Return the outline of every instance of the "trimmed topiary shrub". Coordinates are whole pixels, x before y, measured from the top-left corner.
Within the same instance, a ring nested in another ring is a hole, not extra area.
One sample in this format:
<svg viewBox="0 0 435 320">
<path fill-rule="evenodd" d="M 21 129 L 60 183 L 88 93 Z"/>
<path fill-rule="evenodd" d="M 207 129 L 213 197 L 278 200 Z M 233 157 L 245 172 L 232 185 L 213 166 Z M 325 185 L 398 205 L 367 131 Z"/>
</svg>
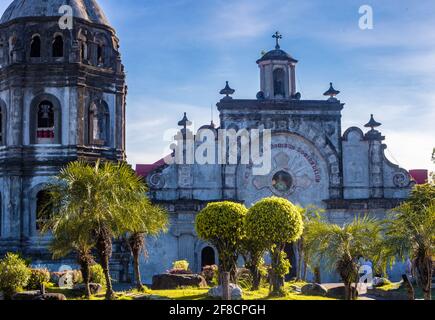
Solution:
<svg viewBox="0 0 435 320">
<path fill-rule="evenodd" d="M 246 218 L 246 228 L 247 238 L 258 244 L 263 244 L 265 249 L 270 250 L 272 261 L 272 272 L 271 276 L 273 289 L 271 294 L 276 295 L 281 295 L 284 293 L 282 289 L 284 275 L 288 272 L 290 265 L 284 252 L 286 244 L 297 241 L 302 236 L 303 228 L 302 209 L 294 205 L 286 199 L 275 197 L 263 199 L 250 208 Z"/>
<path fill-rule="evenodd" d="M 30 269 L 31 274 L 27 285 L 27 289 L 34 290 L 39 290 L 41 287 L 41 285 L 50 282 L 50 272 L 46 269 Z"/>
<path fill-rule="evenodd" d="M 96 283 L 101 285 L 104 287 L 106 287 L 106 281 L 103 269 L 101 265 L 99 264 L 95 264 L 90 267 L 90 282 L 92 283 Z"/>
<path fill-rule="evenodd" d="M 20 292 L 23 288 L 27 286 L 31 273 L 24 260 L 17 255 L 16 254 L 8 253 L 4 259 L 0 260 L 0 291 L 4 291 L 5 298 L 10 299 L 14 293 Z"/>
<path fill-rule="evenodd" d="M 219 256 L 219 272 L 230 272 L 233 280 L 235 280 L 236 274 L 236 264 L 241 248 L 241 244 L 242 240 L 245 235 L 244 228 L 244 220 L 247 210 L 245 206 L 241 204 L 226 201 L 222 202 L 210 203 L 197 215 L 195 227 L 199 238 L 210 243 L 217 249 Z"/>
</svg>

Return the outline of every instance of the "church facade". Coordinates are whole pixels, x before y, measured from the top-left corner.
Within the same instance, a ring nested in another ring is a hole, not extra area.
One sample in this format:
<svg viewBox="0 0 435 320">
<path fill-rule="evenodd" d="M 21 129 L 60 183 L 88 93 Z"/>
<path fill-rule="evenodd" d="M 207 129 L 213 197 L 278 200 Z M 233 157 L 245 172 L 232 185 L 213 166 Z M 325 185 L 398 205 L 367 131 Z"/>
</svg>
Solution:
<svg viewBox="0 0 435 320">
<path fill-rule="evenodd" d="M 220 93 L 226 95 L 217 105 L 220 117 L 220 129 L 270 129 L 272 133 L 271 155 L 272 159 L 270 172 L 266 175 L 254 175 L 252 164 L 192 164 L 174 164 L 168 165 L 161 161 L 153 165 L 138 168 L 147 179 L 152 200 L 166 208 L 170 214 L 171 227 L 168 233 L 157 238 L 149 240 L 149 259 L 143 262 L 143 276 L 149 282 L 152 275 L 169 269 L 173 260 L 188 259 L 193 270 L 199 272 L 202 267 L 217 261 L 217 253 L 210 245 L 198 239 L 194 229 L 195 215 L 210 202 L 227 200 L 242 203 L 248 207 L 265 197 L 276 196 L 283 197 L 303 207 L 314 206 L 323 209 L 330 222 L 341 224 L 351 221 L 358 215 L 370 214 L 378 218 L 384 218 L 387 212 L 408 197 L 414 183 L 407 171 L 391 163 L 385 156 L 384 136 L 377 129 L 380 125 L 372 116 L 364 131 L 356 126 L 343 131 L 341 121 L 344 105 L 335 97 L 339 92 L 331 86 L 325 94 L 325 100 L 302 100 L 296 89 L 296 67 L 298 61 L 281 49 L 279 43 L 280 36 L 278 32 L 274 36 L 277 42 L 275 49 L 262 56 L 257 62 L 260 72 L 260 90 L 255 99 L 235 99 L 230 96 L 235 92 L 228 84 Z M 287 251 L 293 266 L 297 267 L 295 246 L 289 245 Z M 213 124 L 198 129 L 217 130 Z M 337 280 L 334 276 L 324 274 L 324 279 Z M 188 121 L 186 117 L 179 123 L 184 126 Z"/>
<path fill-rule="evenodd" d="M 46 200 L 45 187 L 64 165 L 79 159 L 89 161 L 102 159 L 125 161 L 125 120 L 127 87 L 116 33 L 95 0 L 69 0 L 68 5 L 73 9 L 71 28 L 61 28 L 59 22 L 62 15 L 59 10 L 65 3 L 61 0 L 14 0 L 0 19 L 0 256 L 7 252 L 19 252 L 53 271 L 62 263 L 75 264 L 74 257 L 69 261 L 53 261 L 47 248 L 50 239 L 40 235 L 40 227 L 46 218 L 38 213 Z M 200 271 L 202 266 L 216 263 L 217 256 L 214 248 L 200 240 L 194 232 L 195 215 L 211 201 L 232 200 L 250 206 L 262 198 L 274 195 L 286 198 L 304 207 L 311 205 L 324 209 L 331 222 L 342 223 L 352 220 L 357 214 L 370 213 L 380 218 L 409 195 L 413 182 L 407 171 L 389 162 L 385 155 L 384 136 L 376 129 L 380 125 L 372 118 L 365 131 L 358 128 L 350 128 L 343 132 L 341 125 L 341 112 L 345 106 L 335 96 L 339 93 L 331 87 L 325 94 L 328 98 L 322 101 L 302 100 L 296 88 L 296 60 L 279 47 L 280 34 L 276 33 L 277 46 L 257 61 L 260 71 L 260 90 L 255 99 L 233 99 L 234 91 L 228 85 L 221 91 L 225 96 L 217 105 L 220 115 L 220 129 L 270 129 L 272 133 L 271 156 L 272 166 L 268 175 L 254 175 L 252 165 L 214 164 L 166 164 L 163 160 L 147 167 L 143 174 L 147 182 L 151 199 L 166 208 L 171 216 L 169 232 L 148 241 L 149 259 L 142 261 L 143 280 L 150 283 L 152 275 L 168 270 L 175 260 L 187 259 L 194 271 Z M 119 243 L 115 243 L 112 265 L 112 277 L 123 282 L 131 277 L 130 255 Z M 289 255 L 294 258 L 294 248 L 289 244 Z M 218 130 L 212 124 L 201 129 Z"/>
<path fill-rule="evenodd" d="M 46 217 L 40 215 L 38 210 L 47 200 L 44 188 L 63 166 L 78 159 L 92 161 L 98 159 L 125 160 L 125 103 L 126 93 L 125 76 L 119 50 L 119 40 L 97 3 L 93 0 L 73 0 L 68 2 L 73 14 L 71 28 L 62 28 L 59 21 L 63 13 L 59 10 L 66 2 L 61 0 L 40 1 L 32 0 L 14 0 L 0 19 L 0 256 L 6 252 L 20 252 L 32 258 L 33 262 L 50 266 L 51 256 L 47 248 L 49 238 L 40 236 L 40 228 Z"/>
</svg>

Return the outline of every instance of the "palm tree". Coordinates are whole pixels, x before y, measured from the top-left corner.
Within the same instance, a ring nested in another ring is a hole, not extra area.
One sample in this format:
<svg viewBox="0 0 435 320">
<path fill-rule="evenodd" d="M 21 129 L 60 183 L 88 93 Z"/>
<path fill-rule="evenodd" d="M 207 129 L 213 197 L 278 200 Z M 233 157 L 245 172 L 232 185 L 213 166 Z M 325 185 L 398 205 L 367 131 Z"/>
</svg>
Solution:
<svg viewBox="0 0 435 320">
<path fill-rule="evenodd" d="M 112 252 L 112 239 L 120 237 L 127 232 L 134 232 L 138 230 L 148 231 L 149 216 L 147 212 L 143 210 L 146 199 L 146 188 L 142 181 L 126 163 L 116 163 L 106 162 L 102 164 L 98 161 L 94 166 L 80 161 L 70 164 L 61 171 L 56 182 L 51 189 L 55 190 L 57 187 L 60 192 L 51 192 L 55 195 L 53 199 L 54 205 L 61 209 L 54 213 L 73 223 L 79 220 L 80 233 L 87 242 L 94 244 L 105 275 L 107 286 L 106 299 L 112 299 L 114 295 L 109 267 L 109 263 Z"/>
<path fill-rule="evenodd" d="M 325 222 L 320 219 L 311 221 L 306 227 L 305 242 L 309 248 L 310 260 L 316 265 L 321 265 L 320 261 L 331 270 L 335 270 L 340 275 L 345 287 L 345 299 L 350 300 L 354 298 L 352 291 L 352 283 L 358 282 L 358 257 L 370 258 L 374 255 L 373 251 L 382 238 L 380 223 L 376 220 L 366 216 L 362 218 L 358 217 L 352 222 L 342 226 Z"/>
<path fill-rule="evenodd" d="M 297 279 L 297 280 L 301 280 L 305 281 L 306 277 L 307 269 L 310 264 L 310 252 L 309 254 L 310 249 L 308 245 L 304 240 L 307 231 L 306 227 L 301 237 L 297 242 L 298 254 Z M 311 221 L 321 219 L 321 215 L 325 211 L 315 206 L 310 206 L 301 210 L 304 226 L 310 225 Z M 320 268 L 317 266 L 313 266 L 313 270 Z"/>
<path fill-rule="evenodd" d="M 143 290 L 143 287 L 140 270 L 139 261 L 140 254 L 142 253 L 146 256 L 147 255 L 146 244 L 146 237 L 158 235 L 161 231 L 166 231 L 168 222 L 167 213 L 161 207 L 151 204 L 148 199 L 142 197 L 142 200 L 138 199 L 139 202 L 136 202 L 134 207 L 130 210 L 139 210 L 142 214 L 143 223 L 130 230 L 125 230 L 130 233 L 127 236 L 127 242 L 133 257 L 134 270 L 136 286 L 139 291 Z"/>
<path fill-rule="evenodd" d="M 416 186 L 408 200 L 392 212 L 390 219 L 386 221 L 386 240 L 383 246 L 383 254 L 391 266 L 397 258 L 405 260 L 409 257 L 412 259 L 418 282 L 421 286 L 424 294 L 424 299 L 431 300 L 431 285 L 433 273 L 433 262 L 435 242 L 435 185 L 425 184 L 427 185 Z"/>
<path fill-rule="evenodd" d="M 51 217 L 43 227 L 42 233 L 51 233 L 52 239 L 50 249 L 55 259 L 64 257 L 75 251 L 77 255 L 77 260 L 80 267 L 85 285 L 85 294 L 88 299 L 91 295 L 89 284 L 90 280 L 90 266 L 94 261 L 91 252 L 94 246 L 91 232 L 89 231 L 91 227 L 91 222 L 86 219 L 84 213 L 85 207 L 78 200 L 82 199 L 82 195 L 87 192 L 83 184 L 76 180 L 67 180 L 67 177 L 73 177 L 77 171 L 77 167 L 72 166 L 68 169 L 61 171 L 58 182 L 50 184 L 47 188 L 51 200 L 41 209 L 47 212 L 46 216 Z M 72 183 L 65 183 L 67 181 Z"/>
</svg>

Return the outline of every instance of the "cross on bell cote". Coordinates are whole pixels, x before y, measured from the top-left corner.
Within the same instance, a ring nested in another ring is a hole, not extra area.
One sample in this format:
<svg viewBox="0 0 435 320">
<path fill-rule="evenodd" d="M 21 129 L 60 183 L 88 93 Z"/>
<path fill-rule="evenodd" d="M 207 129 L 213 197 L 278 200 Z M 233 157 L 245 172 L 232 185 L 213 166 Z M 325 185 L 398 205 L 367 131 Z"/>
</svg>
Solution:
<svg viewBox="0 0 435 320">
<path fill-rule="evenodd" d="M 280 49 L 280 46 L 279 41 L 284 37 L 278 32 L 280 31 L 276 31 L 276 33 L 271 37 L 274 38 L 276 40 L 276 44 L 275 49 L 278 50 Z"/>
</svg>

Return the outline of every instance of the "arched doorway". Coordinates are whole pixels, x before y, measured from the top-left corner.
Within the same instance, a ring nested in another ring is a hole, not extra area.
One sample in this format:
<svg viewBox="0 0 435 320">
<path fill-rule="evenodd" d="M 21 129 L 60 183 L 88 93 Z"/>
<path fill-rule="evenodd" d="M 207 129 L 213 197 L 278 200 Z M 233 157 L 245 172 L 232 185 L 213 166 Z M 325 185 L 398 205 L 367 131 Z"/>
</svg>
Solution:
<svg viewBox="0 0 435 320">
<path fill-rule="evenodd" d="M 203 248 L 201 254 L 201 268 L 205 267 L 206 266 L 215 265 L 216 263 L 215 251 L 214 250 L 212 247 L 206 246 L 208 247 Z"/>
</svg>

